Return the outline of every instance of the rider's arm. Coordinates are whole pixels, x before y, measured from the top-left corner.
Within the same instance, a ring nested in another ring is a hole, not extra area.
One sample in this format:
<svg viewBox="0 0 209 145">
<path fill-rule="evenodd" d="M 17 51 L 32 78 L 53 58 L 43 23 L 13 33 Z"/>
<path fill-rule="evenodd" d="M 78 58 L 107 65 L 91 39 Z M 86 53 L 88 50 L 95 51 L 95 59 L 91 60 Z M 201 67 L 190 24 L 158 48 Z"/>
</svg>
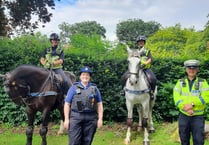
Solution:
<svg viewBox="0 0 209 145">
<path fill-rule="evenodd" d="M 70 115 L 69 117 L 70 111 L 70 104 L 67 102 L 65 102 L 64 107 L 64 126 L 67 130 L 69 127 L 69 123 Z"/>
<path fill-rule="evenodd" d="M 64 60 L 64 52 L 63 50 L 59 56 L 59 59 L 54 61 L 53 64 L 54 65 L 56 66 L 57 65 L 63 64 Z"/>
<path fill-rule="evenodd" d="M 75 94 L 75 86 L 72 86 L 69 90 L 67 94 L 67 97 L 65 98 L 64 111 L 64 126 L 67 130 L 69 127 L 70 113 L 71 109 L 71 105 L 73 97 Z"/>
</svg>

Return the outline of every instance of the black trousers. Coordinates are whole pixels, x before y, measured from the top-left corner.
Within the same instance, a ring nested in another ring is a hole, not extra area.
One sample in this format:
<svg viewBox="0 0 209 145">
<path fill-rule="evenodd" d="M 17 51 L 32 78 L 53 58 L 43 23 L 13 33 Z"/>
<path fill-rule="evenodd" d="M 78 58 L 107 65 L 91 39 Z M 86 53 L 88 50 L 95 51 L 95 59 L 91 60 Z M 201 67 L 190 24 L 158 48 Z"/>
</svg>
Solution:
<svg viewBox="0 0 209 145">
<path fill-rule="evenodd" d="M 72 84 L 72 81 L 71 83 L 69 78 L 67 78 L 67 77 L 62 69 L 53 69 L 53 71 L 57 74 L 59 74 L 62 78 L 64 82 L 63 81 L 63 85 L 64 89 L 63 87 L 64 93 L 66 96 L 69 89 Z"/>
<path fill-rule="evenodd" d="M 91 145 L 91 144 L 93 140 L 94 135 L 96 131 L 97 125 L 97 116 L 96 112 L 89 113 L 91 112 L 82 113 L 71 111 L 70 118 L 69 138 L 69 145 Z"/>
<path fill-rule="evenodd" d="M 190 145 L 190 137 L 192 134 L 193 141 L 193 145 L 204 145 L 204 130 L 205 122 L 204 117 L 203 115 L 197 116 L 189 116 L 185 115 L 182 113 L 180 113 L 179 116 L 179 133 L 181 141 L 181 145 Z"/>
</svg>

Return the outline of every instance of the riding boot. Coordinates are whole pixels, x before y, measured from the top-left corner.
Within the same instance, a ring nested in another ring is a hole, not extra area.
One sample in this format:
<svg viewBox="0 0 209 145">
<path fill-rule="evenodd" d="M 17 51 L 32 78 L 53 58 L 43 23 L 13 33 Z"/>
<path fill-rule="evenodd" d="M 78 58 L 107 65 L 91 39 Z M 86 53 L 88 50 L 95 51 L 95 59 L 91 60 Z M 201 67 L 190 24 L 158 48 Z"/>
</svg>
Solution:
<svg viewBox="0 0 209 145">
<path fill-rule="evenodd" d="M 125 96 L 125 92 L 124 87 L 123 88 L 120 92 L 121 97 L 122 96 Z"/>
<path fill-rule="evenodd" d="M 127 80 L 129 76 L 128 73 L 130 72 L 126 71 L 123 75 L 122 78 L 122 88 L 123 88 L 120 92 L 121 97 L 122 96 L 125 96 L 125 85 Z"/>
</svg>

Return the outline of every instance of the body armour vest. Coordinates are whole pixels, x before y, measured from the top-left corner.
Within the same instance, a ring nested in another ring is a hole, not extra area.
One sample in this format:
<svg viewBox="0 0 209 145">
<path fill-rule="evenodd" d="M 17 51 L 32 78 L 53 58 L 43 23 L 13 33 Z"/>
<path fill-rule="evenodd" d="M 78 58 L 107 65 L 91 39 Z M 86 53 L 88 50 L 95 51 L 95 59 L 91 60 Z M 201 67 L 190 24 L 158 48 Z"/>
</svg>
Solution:
<svg viewBox="0 0 209 145">
<path fill-rule="evenodd" d="M 78 84 L 74 84 L 76 87 L 76 93 L 73 98 L 72 101 L 71 108 L 73 111 L 80 112 L 95 112 L 96 110 L 96 104 L 97 106 L 96 97 L 96 85 L 93 85 L 91 86 L 87 89 L 83 89 L 83 87 Z"/>
</svg>

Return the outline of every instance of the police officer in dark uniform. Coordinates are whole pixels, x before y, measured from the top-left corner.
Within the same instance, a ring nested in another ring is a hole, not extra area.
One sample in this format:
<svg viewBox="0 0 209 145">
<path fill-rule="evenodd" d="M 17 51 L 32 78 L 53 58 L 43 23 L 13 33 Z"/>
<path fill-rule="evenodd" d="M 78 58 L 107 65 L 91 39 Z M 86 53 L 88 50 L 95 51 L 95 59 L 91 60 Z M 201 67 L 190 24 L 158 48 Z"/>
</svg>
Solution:
<svg viewBox="0 0 209 145">
<path fill-rule="evenodd" d="M 43 66 L 48 69 L 52 69 L 55 73 L 60 74 L 62 78 L 64 81 L 64 92 L 66 96 L 68 90 L 71 85 L 71 83 L 69 79 L 66 76 L 62 69 L 63 68 L 64 56 L 64 50 L 58 46 L 58 44 L 60 40 L 58 34 L 54 33 L 53 32 L 50 36 L 50 41 L 52 45 L 51 47 L 45 49 L 41 57 L 40 61 Z"/>
<path fill-rule="evenodd" d="M 79 82 L 75 82 L 69 90 L 67 96 L 65 100 L 64 111 L 65 119 L 64 123 L 64 127 L 69 130 L 69 145 L 91 145 L 96 129 L 101 127 L 103 123 L 103 105 L 101 95 L 99 90 L 96 85 L 90 82 L 90 80 L 92 72 L 90 68 L 86 66 L 80 69 L 80 80 Z"/>
</svg>

